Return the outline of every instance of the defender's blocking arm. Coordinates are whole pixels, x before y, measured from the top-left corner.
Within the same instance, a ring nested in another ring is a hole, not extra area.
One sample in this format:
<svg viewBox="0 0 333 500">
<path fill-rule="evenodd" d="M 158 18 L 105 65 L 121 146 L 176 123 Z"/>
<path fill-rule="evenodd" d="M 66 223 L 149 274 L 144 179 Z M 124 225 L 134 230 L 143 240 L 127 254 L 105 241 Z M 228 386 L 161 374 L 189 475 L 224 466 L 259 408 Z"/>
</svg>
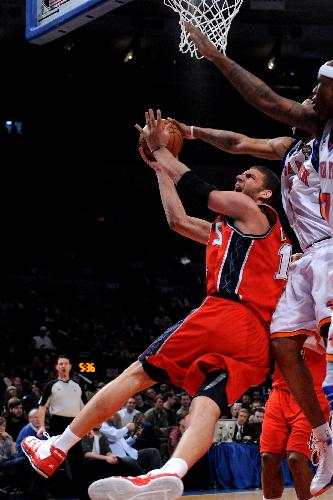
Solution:
<svg viewBox="0 0 333 500">
<path fill-rule="evenodd" d="M 273 160 L 282 160 L 287 149 L 295 141 L 290 137 L 281 137 L 270 139 L 252 138 L 242 134 L 230 131 L 199 127 L 195 126 L 189 126 L 172 118 L 168 117 L 170 121 L 177 125 L 185 139 L 199 139 L 212 145 L 226 152 L 233 154 L 248 154 L 258 158 Z"/>
<path fill-rule="evenodd" d="M 268 85 L 232 60 L 218 51 L 214 45 L 196 28 L 189 23 L 185 21 L 184 24 L 192 39 L 201 54 L 216 65 L 223 74 L 248 102 L 262 112 L 274 119 L 302 129 L 307 131 L 313 136 L 317 136 L 321 131 L 322 125 L 315 113 L 312 109 L 304 108 L 300 103 L 283 97 L 275 93 Z"/>
</svg>

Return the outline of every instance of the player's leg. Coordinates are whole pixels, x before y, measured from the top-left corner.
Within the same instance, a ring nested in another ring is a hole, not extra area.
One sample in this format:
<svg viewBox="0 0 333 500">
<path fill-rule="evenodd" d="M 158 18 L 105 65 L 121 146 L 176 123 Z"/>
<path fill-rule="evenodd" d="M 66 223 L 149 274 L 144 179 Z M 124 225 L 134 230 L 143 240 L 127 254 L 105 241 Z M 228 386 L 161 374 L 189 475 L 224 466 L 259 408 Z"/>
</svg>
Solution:
<svg viewBox="0 0 333 500">
<path fill-rule="evenodd" d="M 326 439 L 328 427 L 313 386 L 312 377 L 301 354 L 301 350 L 308 335 L 317 336 L 318 318 L 317 304 L 322 303 L 322 298 L 319 289 L 320 283 L 325 277 L 318 278 L 318 272 L 321 260 L 316 247 L 307 251 L 302 258 L 294 262 L 290 266 L 288 281 L 285 289 L 279 301 L 272 319 L 271 328 L 271 345 L 272 353 L 282 373 L 291 393 L 308 419 L 318 439 Z M 316 254 L 318 258 L 315 260 Z"/>
<path fill-rule="evenodd" d="M 290 428 L 286 420 L 285 412 L 286 404 L 285 398 L 288 392 L 274 387 L 265 406 L 265 412 L 260 439 L 260 448 L 262 468 L 262 481 L 263 495 L 264 499 L 277 499 L 281 498 L 283 492 L 284 486 L 282 474 L 280 466 L 284 456 L 290 432 Z"/>
<path fill-rule="evenodd" d="M 308 420 L 302 412 L 294 398 L 290 397 L 289 403 L 284 405 L 288 410 L 287 415 L 291 430 L 286 448 L 289 467 L 292 473 L 296 491 L 300 500 L 306 500 L 312 496 L 317 496 L 331 487 L 333 462 L 332 447 L 327 445 L 326 442 L 313 439 L 313 448 L 319 457 L 319 463 L 315 477 L 307 461 L 311 458 L 311 451 L 309 445 L 311 438 L 311 427 Z M 318 385 L 322 379 L 322 371 L 316 360 L 317 368 L 313 368 L 316 389 L 321 408 L 326 419 L 328 418 L 328 407 L 326 399 L 323 393 Z M 309 362 L 311 363 L 311 350 L 305 349 Z M 320 357 L 324 365 L 324 356 Z M 326 458 L 323 462 L 322 458 L 323 454 Z M 312 356 L 318 356 L 313 354 Z"/>
<path fill-rule="evenodd" d="M 90 498 L 94 500 L 102 500 L 106 498 L 116 498 L 120 500 L 130 497 L 140 497 L 145 494 L 155 500 L 173 500 L 179 497 L 183 490 L 181 478 L 185 476 L 189 468 L 207 452 L 212 443 L 216 423 L 221 413 L 221 408 L 226 409 L 227 400 L 226 395 L 227 375 L 224 370 L 219 370 L 208 375 L 204 383 L 199 389 L 190 406 L 189 418 L 187 420 L 187 428 L 172 456 L 162 468 L 153 470 L 146 475 L 138 478 L 108 478 L 97 481 L 90 486 L 89 491 Z"/>
<path fill-rule="evenodd" d="M 314 295 L 313 293 L 316 306 L 316 310 L 317 322 L 320 328 L 322 336 L 327 337 L 327 368 L 326 377 L 323 383 L 323 389 L 330 406 L 330 411 L 333 412 L 333 323 L 330 321 L 333 308 L 333 271 L 332 267 L 333 257 L 333 247 L 332 240 L 330 239 L 316 244 L 312 265 L 314 269 Z"/>
<path fill-rule="evenodd" d="M 272 341 L 272 352 L 279 367 L 292 394 L 310 423 L 316 440 L 316 444 L 319 454 L 319 464 L 311 485 L 311 492 L 312 496 L 318 496 L 328 489 L 333 485 L 333 459 L 332 436 L 330 429 L 319 403 L 317 395 L 314 389 L 312 376 L 309 370 L 301 356 L 300 351 L 305 339 L 303 335 L 299 335 L 289 338 L 277 338 Z"/>
<path fill-rule="evenodd" d="M 262 474 L 262 483 L 263 495 L 264 499 L 281 499 L 284 488 L 284 484 L 281 469 L 281 463 L 284 455 L 266 452 L 261 454 Z"/>
<path fill-rule="evenodd" d="M 268 369 L 268 344 L 267 333 L 258 320 L 246 306 L 215 297 L 208 297 L 202 306 L 197 310 L 171 334 L 160 338 L 140 357 L 144 368 L 151 377 L 156 379 L 152 374 L 166 371 L 171 382 L 176 385 L 185 387 L 191 394 L 195 393 L 190 412 L 189 425 L 172 457 L 161 469 L 155 470 L 140 478 L 108 478 L 92 484 L 89 489 L 90 496 L 95 500 L 115 496 L 119 499 L 149 494 L 154 499 L 172 500 L 180 496 L 183 489 L 181 479 L 187 471 L 209 448 L 212 442 L 216 421 L 229 400 L 234 402 L 252 385 L 258 385 L 264 380 Z M 228 377 L 227 373 L 232 373 L 232 377 Z"/>
<path fill-rule="evenodd" d="M 313 429 L 320 427 L 326 424 L 326 420 L 319 403 L 318 398 L 314 389 L 312 376 L 304 360 L 301 355 L 301 350 L 307 337 L 306 335 L 296 335 L 292 337 L 282 337 L 272 339 L 271 344 L 272 353 L 278 365 L 291 392 L 301 408 L 303 412 L 308 419 Z"/>
<path fill-rule="evenodd" d="M 88 431 L 108 418 L 116 412 L 126 401 L 131 395 L 141 391 L 149 387 L 155 383 L 144 371 L 140 362 L 135 362 L 128 368 L 116 379 L 108 384 L 94 396 L 75 418 L 68 428 L 59 436 L 55 436 L 44 441 L 31 437 L 25 439 L 22 444 L 22 449 L 29 459 L 35 470 L 45 477 L 50 477 L 56 469 L 66 457 L 67 451 L 79 441 Z"/>
<path fill-rule="evenodd" d="M 309 465 L 308 457 L 301 453 L 292 451 L 288 452 L 287 459 L 289 468 L 292 474 L 296 494 L 299 500 L 307 500 L 311 498 L 310 487 L 313 476 L 313 473 Z"/>
<path fill-rule="evenodd" d="M 218 419 L 221 414 L 228 406 L 226 394 L 227 374 L 223 369 L 208 375 L 204 383 L 200 388 L 193 400 L 190 407 L 187 423 L 187 428 L 182 437 L 171 458 L 163 467 L 170 472 L 177 472 L 173 467 L 173 459 L 180 459 L 186 462 L 188 469 L 207 452 L 213 441 L 215 426 Z"/>
</svg>

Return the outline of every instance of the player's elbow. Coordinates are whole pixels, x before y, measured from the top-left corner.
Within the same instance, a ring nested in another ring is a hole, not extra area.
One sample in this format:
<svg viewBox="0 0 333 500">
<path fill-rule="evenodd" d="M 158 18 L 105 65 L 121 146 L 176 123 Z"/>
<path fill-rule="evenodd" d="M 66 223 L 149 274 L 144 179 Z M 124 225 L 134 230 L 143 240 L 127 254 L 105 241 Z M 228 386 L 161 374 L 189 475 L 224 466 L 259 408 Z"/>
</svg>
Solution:
<svg viewBox="0 0 333 500">
<path fill-rule="evenodd" d="M 171 216 L 173 217 L 168 217 L 168 222 L 170 229 L 176 232 L 178 232 L 182 229 L 184 228 L 184 222 L 182 218 L 175 216 Z"/>
</svg>

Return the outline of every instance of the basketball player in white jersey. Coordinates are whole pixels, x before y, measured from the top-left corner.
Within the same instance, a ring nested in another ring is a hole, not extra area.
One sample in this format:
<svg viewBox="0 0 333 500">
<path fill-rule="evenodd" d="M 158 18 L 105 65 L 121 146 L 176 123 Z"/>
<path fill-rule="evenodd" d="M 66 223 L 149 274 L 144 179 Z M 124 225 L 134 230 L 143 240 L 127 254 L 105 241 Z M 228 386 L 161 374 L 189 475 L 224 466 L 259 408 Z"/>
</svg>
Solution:
<svg viewBox="0 0 333 500">
<path fill-rule="evenodd" d="M 277 120 L 306 131 L 309 136 L 321 140 L 319 161 L 327 162 L 329 155 L 329 146 L 325 154 L 324 146 L 329 140 L 330 120 L 333 116 L 333 60 L 320 67 L 318 75 L 318 83 L 314 91 L 314 107 L 303 106 L 297 102 L 281 97 L 262 81 L 230 59 L 219 52 L 213 44 L 198 30 L 186 21 L 185 26 L 201 54 L 214 63 L 217 67 L 248 102 L 269 116 Z M 302 335 L 291 336 L 276 338 L 272 340 L 272 351 L 291 392 L 310 422 L 321 449 L 319 465 L 311 486 L 311 493 L 318 496 L 333 485 L 332 436 L 322 418 L 322 414 L 318 405 L 313 398 L 314 393 L 309 388 L 313 385 L 305 364 L 300 362 L 298 342 L 302 339 Z M 327 375 L 323 385 L 324 393 L 333 394 L 333 361 L 328 357 Z M 328 289 L 327 294 L 333 296 L 333 282 L 326 277 L 332 275 L 331 268 L 333 260 L 326 255 L 327 262 L 326 273 L 321 279 L 327 282 Z M 322 193 L 328 195 L 333 194 L 333 183 L 328 183 L 326 178 L 319 172 Z M 325 196 L 326 204 L 332 201 Z M 328 397 L 332 413 L 333 405 Z M 333 216 L 329 221 L 332 229 Z M 329 342 L 329 356 L 331 347 Z M 331 210 L 326 210 L 327 215 Z"/>
<path fill-rule="evenodd" d="M 179 128 L 186 139 L 201 139 L 224 151 L 234 154 L 247 154 L 272 160 L 284 160 L 281 178 L 282 200 L 285 212 L 304 253 L 301 259 L 291 264 L 288 275 L 288 282 L 274 313 L 271 326 L 271 337 L 299 336 L 300 341 L 307 335 L 312 336 L 319 341 L 319 333 L 322 329 L 326 334 L 332 311 L 325 305 L 330 297 L 326 295 L 327 289 L 325 277 L 326 273 L 327 257 L 333 259 L 333 247 L 330 228 L 326 221 L 321 217 L 319 198 L 319 180 L 317 154 L 319 144 L 314 140 L 307 141 L 303 132 L 294 130 L 294 135 L 305 138 L 299 140 L 288 137 L 280 137 L 273 139 L 258 139 L 228 131 L 189 126 L 170 118 Z M 300 471 L 304 468 L 303 474 L 299 474 L 298 490 L 306 495 L 309 480 L 307 459 L 303 454 L 294 454 L 294 460 L 298 460 L 298 466 Z M 266 477 L 273 481 L 276 475 L 276 468 L 273 464 L 275 455 L 270 462 L 265 464 Z M 272 485 L 267 486 L 263 481 L 263 491 L 272 491 Z M 308 99 L 302 105 L 313 106 L 312 100 Z"/>
</svg>

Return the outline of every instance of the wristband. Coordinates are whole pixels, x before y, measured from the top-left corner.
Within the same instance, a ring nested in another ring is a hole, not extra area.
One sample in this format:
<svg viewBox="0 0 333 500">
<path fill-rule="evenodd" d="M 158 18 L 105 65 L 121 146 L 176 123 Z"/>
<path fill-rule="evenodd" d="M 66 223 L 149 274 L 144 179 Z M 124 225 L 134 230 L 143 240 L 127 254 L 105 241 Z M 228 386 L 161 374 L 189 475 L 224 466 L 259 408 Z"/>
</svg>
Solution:
<svg viewBox="0 0 333 500">
<path fill-rule="evenodd" d="M 151 150 L 151 152 L 152 154 L 161 149 L 167 146 L 165 144 L 161 144 L 157 146 Z"/>
<path fill-rule="evenodd" d="M 199 178 L 192 170 L 187 170 L 178 181 L 177 186 L 177 191 L 180 197 L 184 196 L 192 199 L 202 208 L 207 208 L 209 195 L 214 190 L 216 190 L 216 187 Z"/>
<path fill-rule="evenodd" d="M 194 134 L 194 126 L 192 126 L 194 125 L 190 126 L 190 133 L 191 139 L 195 139 Z"/>
</svg>

